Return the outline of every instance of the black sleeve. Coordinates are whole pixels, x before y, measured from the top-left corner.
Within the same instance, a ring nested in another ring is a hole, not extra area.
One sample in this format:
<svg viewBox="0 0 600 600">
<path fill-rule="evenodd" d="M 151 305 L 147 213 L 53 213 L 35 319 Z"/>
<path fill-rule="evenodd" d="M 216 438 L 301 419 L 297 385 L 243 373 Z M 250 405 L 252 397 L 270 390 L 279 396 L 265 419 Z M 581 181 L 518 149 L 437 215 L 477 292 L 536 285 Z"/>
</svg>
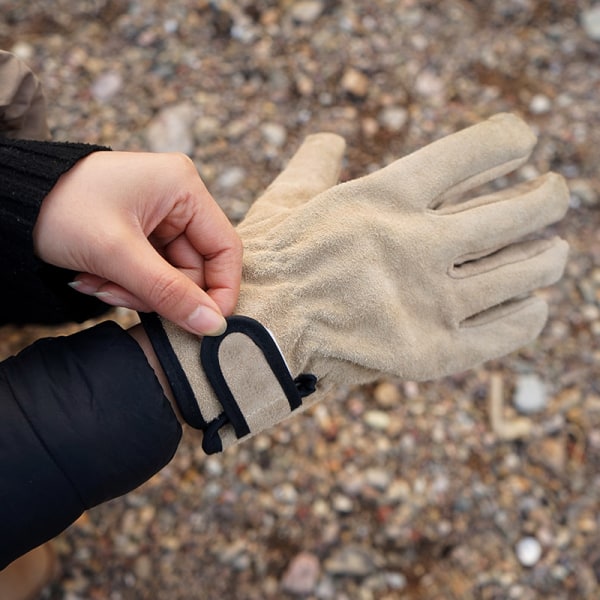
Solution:
<svg viewBox="0 0 600 600">
<path fill-rule="evenodd" d="M 157 472 L 173 457 L 181 436 L 181 428 L 154 374 L 138 344 L 115 323 L 107 322 L 71 336 L 41 340 L 0 364 L 0 570 L 20 555 L 60 533 L 86 509 L 132 490 Z"/>
<path fill-rule="evenodd" d="M 11 140 L 0 137 L 0 279 L 3 283 L 3 292 L 0 296 L 0 324 L 13 323 L 59 323 L 69 321 L 80 322 L 103 313 L 108 307 L 96 299 L 79 294 L 66 285 L 74 276 L 73 272 L 45 264 L 34 255 L 32 233 L 43 200 L 61 176 L 79 160 L 93 152 L 109 148 L 85 144 L 21 140 Z"/>
</svg>

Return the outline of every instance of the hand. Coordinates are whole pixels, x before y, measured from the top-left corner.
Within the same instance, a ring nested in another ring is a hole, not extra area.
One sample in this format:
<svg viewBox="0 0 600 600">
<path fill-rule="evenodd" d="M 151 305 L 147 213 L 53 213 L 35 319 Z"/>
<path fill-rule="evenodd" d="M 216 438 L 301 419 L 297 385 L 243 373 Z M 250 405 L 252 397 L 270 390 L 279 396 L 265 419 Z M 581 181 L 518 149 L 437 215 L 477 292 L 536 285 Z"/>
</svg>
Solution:
<svg viewBox="0 0 600 600">
<path fill-rule="evenodd" d="M 191 160 L 186 155 L 119 152 L 96 152 L 83 159 L 62 176 L 43 202 L 33 233 L 35 252 L 46 263 L 81 272 L 71 285 L 80 292 L 94 295 L 107 303 L 145 312 L 155 311 L 193 334 L 216 335 L 226 327 L 223 315 L 231 314 L 237 302 L 241 277 L 242 245 L 235 231 L 202 182 Z"/>
</svg>

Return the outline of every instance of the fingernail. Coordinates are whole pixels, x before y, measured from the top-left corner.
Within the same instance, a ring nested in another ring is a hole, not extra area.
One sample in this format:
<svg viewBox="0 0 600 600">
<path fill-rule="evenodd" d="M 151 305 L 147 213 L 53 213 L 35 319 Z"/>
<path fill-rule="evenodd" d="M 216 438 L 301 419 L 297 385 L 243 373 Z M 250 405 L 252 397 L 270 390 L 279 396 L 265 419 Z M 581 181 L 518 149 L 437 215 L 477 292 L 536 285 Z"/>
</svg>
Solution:
<svg viewBox="0 0 600 600">
<path fill-rule="evenodd" d="M 106 303 L 114 306 L 118 306 L 130 309 L 131 305 L 120 297 L 116 296 L 110 292 L 96 292 L 92 294 L 92 295 Z"/>
<path fill-rule="evenodd" d="M 198 306 L 187 319 L 187 324 L 194 330 L 200 334 L 204 335 L 215 336 L 220 335 L 226 331 L 227 324 L 223 316 L 219 314 L 210 308 L 205 306 Z"/>
<path fill-rule="evenodd" d="M 76 280 L 67 283 L 73 289 L 81 293 L 88 294 L 93 294 L 96 292 L 97 288 L 81 281 Z"/>
</svg>

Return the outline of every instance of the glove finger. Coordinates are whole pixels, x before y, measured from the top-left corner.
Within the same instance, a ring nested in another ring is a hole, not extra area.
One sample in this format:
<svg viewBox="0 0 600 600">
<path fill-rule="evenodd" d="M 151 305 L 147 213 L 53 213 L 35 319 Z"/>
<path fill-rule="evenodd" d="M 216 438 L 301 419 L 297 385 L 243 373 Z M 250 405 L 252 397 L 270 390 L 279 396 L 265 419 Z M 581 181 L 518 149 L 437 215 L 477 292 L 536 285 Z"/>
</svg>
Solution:
<svg viewBox="0 0 600 600">
<path fill-rule="evenodd" d="M 364 188 L 363 192 L 380 200 L 388 199 L 397 203 L 398 200 L 414 209 L 434 208 L 466 191 L 488 182 L 515 169 L 527 160 L 536 142 L 535 136 L 531 130 L 520 118 L 510 114 L 499 114 L 483 122 L 441 139 L 393 163 L 381 170 L 357 181 Z"/>
<path fill-rule="evenodd" d="M 556 282 L 562 276 L 568 255 L 568 243 L 557 237 L 549 240 L 538 240 L 519 243 L 506 248 L 488 257 L 456 267 L 451 272 L 451 276 L 456 278 L 457 295 L 460 299 L 458 318 L 460 322 L 473 317 L 491 308 Z"/>
<path fill-rule="evenodd" d="M 319 133 L 308 136 L 291 159 L 286 167 L 255 203 L 252 208 L 253 212 L 261 209 L 272 212 L 273 207 L 293 208 L 303 203 L 336 184 L 340 173 L 342 161 L 345 149 L 345 140 L 338 135 L 330 133 Z"/>
<path fill-rule="evenodd" d="M 444 218 L 452 219 L 452 224 L 444 224 L 444 231 L 452 230 L 457 254 L 463 255 L 458 262 L 482 255 L 516 241 L 562 219 L 568 209 L 569 197 L 568 189 L 563 178 L 555 173 L 549 173 L 534 180 L 504 191 L 475 199 L 440 211 Z"/>
<path fill-rule="evenodd" d="M 482 313 L 464 322 L 459 331 L 453 353 L 457 361 L 454 365 L 450 359 L 447 373 L 456 372 L 462 369 L 471 368 L 487 360 L 498 358 L 510 353 L 526 345 L 536 339 L 542 330 L 546 322 L 548 314 L 548 304 L 537 296 L 502 304 Z"/>
</svg>

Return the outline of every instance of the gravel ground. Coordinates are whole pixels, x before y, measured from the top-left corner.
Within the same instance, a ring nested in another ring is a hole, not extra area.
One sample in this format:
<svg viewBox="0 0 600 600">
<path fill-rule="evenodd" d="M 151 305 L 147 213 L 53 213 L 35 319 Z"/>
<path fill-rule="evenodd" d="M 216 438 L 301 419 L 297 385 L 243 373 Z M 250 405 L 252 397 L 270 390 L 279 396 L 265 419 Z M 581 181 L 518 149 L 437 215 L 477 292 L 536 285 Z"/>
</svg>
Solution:
<svg viewBox="0 0 600 600">
<path fill-rule="evenodd" d="M 53 600 L 252 599 L 589 599 L 600 597 L 600 181 L 600 4 L 578 0 L 306 0 L 213 0 L 55 0 L 27 2 L 0 0 L 0 46 L 16 51 L 30 62 L 46 84 L 54 138 L 107 144 L 116 149 L 180 150 L 191 155 L 206 183 L 232 220 L 240 220 L 251 202 L 283 166 L 304 135 L 321 130 L 336 131 L 348 140 L 344 178 L 351 178 L 380 167 L 434 139 L 503 110 L 524 116 L 541 138 L 531 162 L 515 175 L 522 180 L 552 168 L 569 179 L 572 210 L 553 230 L 570 241 L 572 251 L 564 280 L 542 293 L 551 303 L 550 322 L 537 342 L 519 352 L 470 372 L 427 384 L 387 380 L 368 388 L 337 390 L 329 401 L 240 447 L 207 459 L 190 433 L 172 463 L 137 491 L 90 511 L 57 540 L 63 575 L 45 597 Z M 49 330 L 4 328 L 0 341 L 3 356 Z M 125 324 L 133 318 L 127 311 L 114 314 Z"/>
</svg>

